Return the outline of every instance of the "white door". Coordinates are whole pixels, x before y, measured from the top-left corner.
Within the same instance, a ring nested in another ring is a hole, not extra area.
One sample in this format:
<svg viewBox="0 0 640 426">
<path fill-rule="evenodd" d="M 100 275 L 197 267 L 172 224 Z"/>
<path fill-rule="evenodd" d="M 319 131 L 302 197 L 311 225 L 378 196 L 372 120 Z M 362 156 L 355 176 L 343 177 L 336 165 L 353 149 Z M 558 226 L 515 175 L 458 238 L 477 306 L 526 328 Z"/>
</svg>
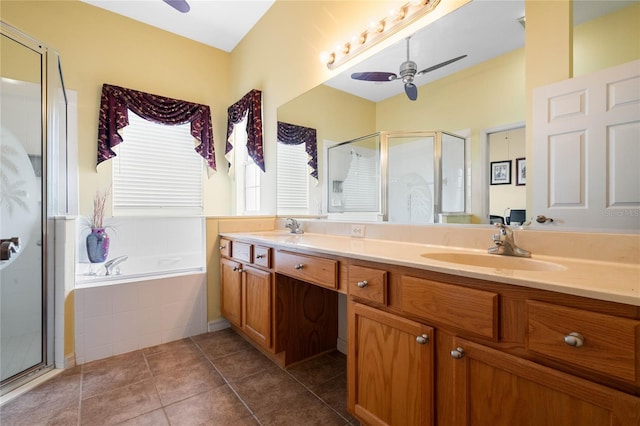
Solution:
<svg viewBox="0 0 640 426">
<path fill-rule="evenodd" d="M 529 165 L 533 195 L 531 217 L 542 215 L 554 219 L 553 223 L 546 222 L 546 226 L 557 224 L 569 227 L 627 231 L 640 230 L 640 59 L 632 62 L 587 75 L 538 88 L 533 91 L 532 163 Z M 534 220 L 532 225 L 541 226 Z"/>
</svg>

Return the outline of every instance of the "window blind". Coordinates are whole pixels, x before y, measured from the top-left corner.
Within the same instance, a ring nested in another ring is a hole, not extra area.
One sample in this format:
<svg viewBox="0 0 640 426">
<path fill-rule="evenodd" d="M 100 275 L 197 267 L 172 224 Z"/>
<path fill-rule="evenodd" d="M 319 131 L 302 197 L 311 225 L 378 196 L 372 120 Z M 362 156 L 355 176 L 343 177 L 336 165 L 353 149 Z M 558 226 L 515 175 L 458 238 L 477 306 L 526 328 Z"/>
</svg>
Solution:
<svg viewBox="0 0 640 426">
<path fill-rule="evenodd" d="M 115 215 L 203 215 L 202 179 L 203 165 L 202 159 L 194 150 L 195 142 L 190 133 L 190 124 L 171 126 L 157 124 L 146 120 L 129 111 L 129 125 L 122 130 L 124 141 L 116 147 L 118 156 L 113 159 L 113 209 Z"/>
<path fill-rule="evenodd" d="M 308 214 L 308 168 L 307 164 L 308 160 L 308 156 L 305 150 L 305 144 L 289 145 L 278 143 L 277 148 L 278 167 L 277 168 L 277 203 L 278 213 L 283 215 Z"/>
</svg>

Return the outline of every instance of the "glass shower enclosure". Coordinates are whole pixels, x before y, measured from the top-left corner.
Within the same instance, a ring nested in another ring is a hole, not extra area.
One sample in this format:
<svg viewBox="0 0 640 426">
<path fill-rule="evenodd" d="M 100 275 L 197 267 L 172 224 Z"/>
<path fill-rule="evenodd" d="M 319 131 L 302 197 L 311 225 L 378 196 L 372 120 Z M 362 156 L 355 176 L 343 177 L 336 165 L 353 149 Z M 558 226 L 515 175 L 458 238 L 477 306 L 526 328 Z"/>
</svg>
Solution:
<svg viewBox="0 0 640 426">
<path fill-rule="evenodd" d="M 384 131 L 337 144 L 328 148 L 327 209 L 330 218 L 384 221 L 411 224 L 427 224 L 440 222 L 443 214 L 463 214 L 466 208 L 466 179 L 465 138 L 444 131 L 390 132 Z"/>
<path fill-rule="evenodd" d="M 0 51 L 2 67 L 0 71 L 0 292 L 0 395 L 53 368 L 54 306 L 54 215 L 67 211 L 66 187 L 67 159 L 67 104 L 58 53 L 1 21 Z"/>
</svg>

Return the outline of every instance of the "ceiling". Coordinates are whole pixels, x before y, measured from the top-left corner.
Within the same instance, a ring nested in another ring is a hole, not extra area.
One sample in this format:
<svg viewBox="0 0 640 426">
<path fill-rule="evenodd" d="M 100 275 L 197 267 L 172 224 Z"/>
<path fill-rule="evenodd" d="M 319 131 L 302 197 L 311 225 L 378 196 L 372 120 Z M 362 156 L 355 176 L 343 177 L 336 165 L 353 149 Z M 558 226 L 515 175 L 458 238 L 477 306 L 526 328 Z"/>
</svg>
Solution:
<svg viewBox="0 0 640 426">
<path fill-rule="evenodd" d="M 183 14 L 161 0 L 80 0 L 84 2 L 153 26 L 185 37 L 230 53 L 242 39 L 269 9 L 276 0 L 187 0 L 191 10 Z"/>
<path fill-rule="evenodd" d="M 457 56 L 467 54 L 466 58 L 432 72 L 416 77 L 415 84 L 420 86 L 524 46 L 524 29 L 517 20 L 524 16 L 525 0 L 473 0 L 414 34 L 411 39 L 410 56 L 420 70 Z M 87 3 L 220 49 L 230 53 L 242 39 L 269 9 L 276 0 L 187 0 L 192 9 L 186 14 L 178 12 L 162 0 L 81 0 Z M 326 82 L 329 86 L 376 102 L 404 92 L 401 80 L 379 83 L 351 80 L 351 72 L 381 71 L 398 73 L 400 64 L 406 60 L 406 45 L 404 41 L 388 48 Z M 578 24 L 637 2 L 639 0 L 574 0 L 574 23 Z"/>
</svg>

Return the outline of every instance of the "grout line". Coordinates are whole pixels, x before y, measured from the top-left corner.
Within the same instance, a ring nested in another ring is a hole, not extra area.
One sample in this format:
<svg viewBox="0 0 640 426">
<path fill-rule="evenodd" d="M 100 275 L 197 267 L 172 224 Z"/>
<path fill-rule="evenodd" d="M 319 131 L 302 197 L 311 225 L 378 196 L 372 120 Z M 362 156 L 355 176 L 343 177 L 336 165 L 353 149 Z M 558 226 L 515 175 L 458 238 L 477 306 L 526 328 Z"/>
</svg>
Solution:
<svg viewBox="0 0 640 426">
<path fill-rule="evenodd" d="M 245 407 L 253 418 L 262 426 L 262 424 L 255 413 L 238 393 L 231 383 L 206 354 L 198 344 L 190 336 L 189 338 L 196 347 L 213 368 L 222 378 L 225 383 L 238 399 Z M 233 353 L 239 353 L 244 351 L 240 350 Z"/>
</svg>

